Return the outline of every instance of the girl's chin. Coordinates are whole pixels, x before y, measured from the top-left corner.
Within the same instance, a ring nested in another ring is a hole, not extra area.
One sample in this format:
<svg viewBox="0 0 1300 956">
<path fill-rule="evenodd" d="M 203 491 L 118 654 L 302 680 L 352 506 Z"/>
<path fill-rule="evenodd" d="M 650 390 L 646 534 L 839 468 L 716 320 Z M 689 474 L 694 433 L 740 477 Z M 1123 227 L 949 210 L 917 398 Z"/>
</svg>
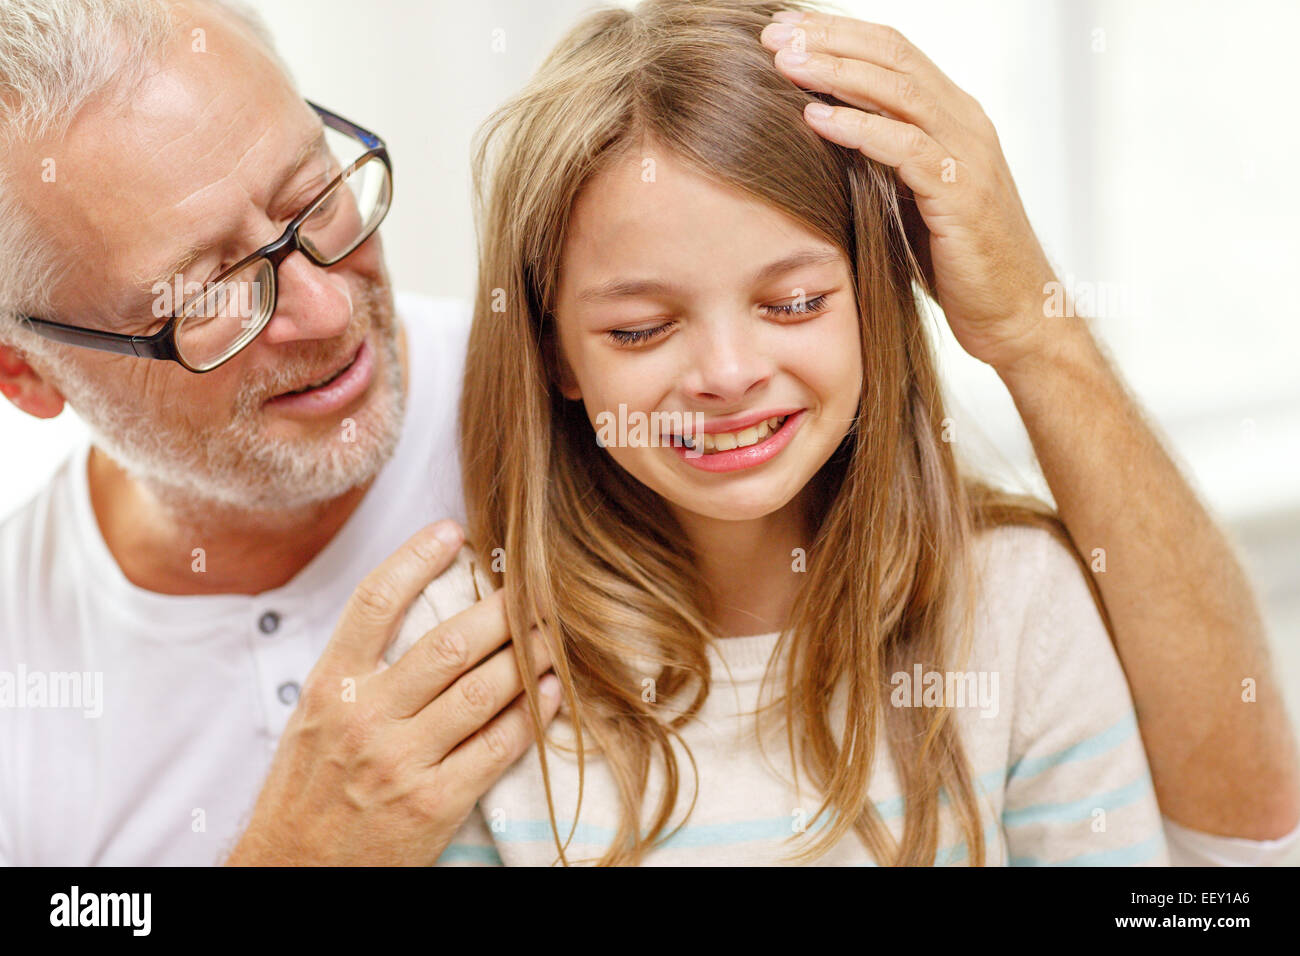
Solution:
<svg viewBox="0 0 1300 956">
<path fill-rule="evenodd" d="M 737 494 L 737 490 L 720 488 L 709 491 L 678 488 L 659 493 L 675 507 L 698 516 L 715 520 L 741 522 L 763 519 L 782 511 L 795 498 L 799 489 L 772 490 L 750 494 Z"/>
</svg>

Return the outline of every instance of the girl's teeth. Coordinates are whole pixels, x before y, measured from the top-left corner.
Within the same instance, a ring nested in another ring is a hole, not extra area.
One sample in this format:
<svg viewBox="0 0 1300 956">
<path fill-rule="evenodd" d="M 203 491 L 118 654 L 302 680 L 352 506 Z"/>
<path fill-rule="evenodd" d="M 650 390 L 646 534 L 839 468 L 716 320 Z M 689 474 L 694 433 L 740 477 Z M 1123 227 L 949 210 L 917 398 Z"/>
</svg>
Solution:
<svg viewBox="0 0 1300 956">
<path fill-rule="evenodd" d="M 762 441 L 778 430 L 785 418 L 778 416 L 763 421 L 758 424 L 734 433 L 708 433 L 699 435 L 696 440 L 701 451 L 706 454 L 750 446 Z"/>
</svg>

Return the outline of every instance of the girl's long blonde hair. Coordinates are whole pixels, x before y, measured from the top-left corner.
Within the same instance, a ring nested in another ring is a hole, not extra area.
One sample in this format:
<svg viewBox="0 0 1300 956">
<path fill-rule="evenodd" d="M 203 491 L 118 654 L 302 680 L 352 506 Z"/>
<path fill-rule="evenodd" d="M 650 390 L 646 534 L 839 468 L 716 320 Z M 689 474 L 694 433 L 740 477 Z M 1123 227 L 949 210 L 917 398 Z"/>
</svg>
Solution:
<svg viewBox="0 0 1300 956">
<path fill-rule="evenodd" d="M 554 660 L 577 741 L 580 810 L 586 737 L 606 759 L 620 794 L 620 826 L 602 864 L 633 864 L 668 834 L 682 776 L 671 742 L 705 702 L 710 674 L 705 647 L 715 637 L 689 543 L 663 501 L 625 473 L 597 443 L 581 403 L 565 400 L 556 388 L 556 339 L 551 312 L 570 209 L 590 176 L 649 137 L 713 180 L 740 188 L 789 215 L 843 250 L 851 266 L 860 316 L 864 389 L 851 431 L 816 479 L 806 578 L 773 660 L 788 650 L 783 697 L 787 745 L 796 774 L 801 765 L 820 789 L 829 823 L 793 860 L 812 861 L 852 828 L 878 863 L 932 864 L 940 837 L 940 793 L 945 790 L 975 865 L 984 862 L 985 848 L 978 798 L 950 709 L 888 706 L 891 673 L 950 669 L 969 645 L 975 584 L 967 547 L 979 527 L 1011 523 L 1040 524 L 1064 535 L 1046 509 L 961 479 L 950 445 L 939 439 L 945 410 L 912 283 L 925 280 L 907 243 L 893 171 L 816 136 L 801 117 L 809 97 L 776 72 L 757 37 L 772 13 L 798 4 L 741 0 L 646 0 L 634 10 L 606 9 L 587 16 L 555 49 L 523 92 L 491 118 L 477 141 L 476 170 L 481 270 L 461 410 L 461 436 L 470 539 L 481 554 L 502 556 L 510 631 L 519 636 L 538 621 Z M 878 736 L 882 732 L 906 801 L 901 839 L 895 839 L 868 797 Z M 656 697 L 685 701 L 678 714 L 666 720 L 662 705 L 642 700 L 642 673 L 633 662 L 648 650 L 657 665 Z M 654 755 L 662 760 L 664 788 L 647 830 L 642 829 L 642 801 Z M 537 739 L 559 859 L 568 862 L 558 828 L 541 732 Z M 828 705 L 838 687 L 844 695 L 844 726 L 834 726 Z M 515 642 L 522 674 L 534 674 L 525 642 Z M 536 681 L 524 683 L 536 719 Z"/>
</svg>

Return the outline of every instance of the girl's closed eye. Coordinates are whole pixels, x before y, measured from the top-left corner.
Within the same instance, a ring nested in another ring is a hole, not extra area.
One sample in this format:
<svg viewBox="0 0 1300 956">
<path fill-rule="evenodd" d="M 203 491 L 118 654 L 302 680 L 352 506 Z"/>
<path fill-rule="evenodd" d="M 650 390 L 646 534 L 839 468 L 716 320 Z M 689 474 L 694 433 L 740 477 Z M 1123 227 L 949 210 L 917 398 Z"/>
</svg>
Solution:
<svg viewBox="0 0 1300 956">
<path fill-rule="evenodd" d="M 764 305 L 759 307 L 765 314 L 775 316 L 805 316 L 821 312 L 826 309 L 829 292 L 812 297 L 801 296 L 785 303 Z"/>
<path fill-rule="evenodd" d="M 760 311 L 767 316 L 783 317 L 807 317 L 824 311 L 828 306 L 828 299 L 831 293 L 823 293 L 812 297 L 801 296 L 784 303 L 766 304 L 759 306 Z M 645 344 L 664 335 L 675 326 L 676 322 L 669 322 L 662 325 L 641 329 L 618 329 L 610 330 L 605 334 L 616 344 L 622 346 L 633 346 Z"/>
<path fill-rule="evenodd" d="M 621 329 L 609 330 L 606 334 L 616 345 L 625 346 L 631 346 L 643 344 L 661 336 L 670 330 L 675 326 L 676 322 L 669 322 L 662 325 L 644 329 L 625 330 Z"/>
</svg>

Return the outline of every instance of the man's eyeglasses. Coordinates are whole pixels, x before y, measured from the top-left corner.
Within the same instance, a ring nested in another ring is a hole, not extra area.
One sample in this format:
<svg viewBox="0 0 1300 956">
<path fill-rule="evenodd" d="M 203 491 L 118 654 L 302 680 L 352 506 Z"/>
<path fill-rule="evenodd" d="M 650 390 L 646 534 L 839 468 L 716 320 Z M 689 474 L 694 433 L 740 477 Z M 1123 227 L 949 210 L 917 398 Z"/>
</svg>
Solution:
<svg viewBox="0 0 1300 956">
<path fill-rule="evenodd" d="M 319 267 L 331 267 L 349 255 L 374 233 L 390 208 L 392 193 L 391 160 L 381 138 L 309 101 L 323 122 L 329 154 L 337 159 L 357 153 L 358 142 L 365 150 L 347 163 L 329 185 L 299 212 L 277 239 L 255 251 L 197 289 L 181 288 L 183 301 L 160 330 L 150 335 L 128 335 L 74 326 L 21 315 L 18 320 L 43 337 L 66 344 L 144 358 L 175 361 L 194 373 L 211 372 L 251 343 L 267 325 L 276 308 L 278 266 L 297 250 Z"/>
</svg>

